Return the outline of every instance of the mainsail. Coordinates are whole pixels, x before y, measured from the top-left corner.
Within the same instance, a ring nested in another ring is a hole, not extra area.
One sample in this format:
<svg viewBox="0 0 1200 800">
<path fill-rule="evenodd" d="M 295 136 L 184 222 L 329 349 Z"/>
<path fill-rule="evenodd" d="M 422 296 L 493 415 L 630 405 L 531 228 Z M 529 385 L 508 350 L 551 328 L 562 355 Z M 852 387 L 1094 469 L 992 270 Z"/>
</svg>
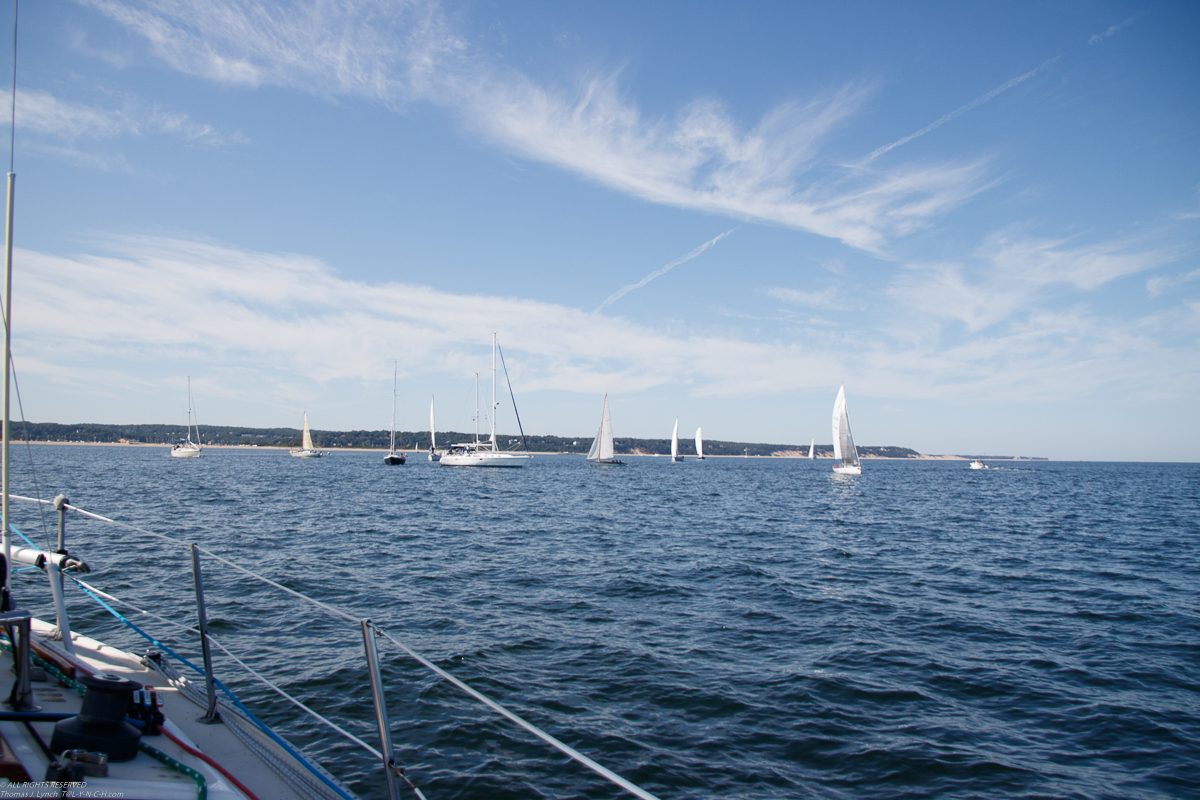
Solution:
<svg viewBox="0 0 1200 800">
<path fill-rule="evenodd" d="M 698 427 L 695 436 L 695 443 L 697 458 L 702 460 L 704 457 L 703 448 L 702 429 Z"/>
<path fill-rule="evenodd" d="M 678 451 L 678 419 L 677 419 L 674 426 L 671 444 L 671 456 L 673 460 L 679 460 Z"/>
<path fill-rule="evenodd" d="M 851 432 L 843 384 L 839 390 L 833 411 L 832 424 L 833 442 L 835 465 L 835 470 L 838 466 L 847 467 L 859 467 L 860 463 Z"/>
<path fill-rule="evenodd" d="M 590 461 L 606 462 L 614 460 L 614 445 L 611 420 L 607 399 L 607 395 L 605 395 L 600 426 L 596 437 L 593 442 L 587 458 Z"/>
<path fill-rule="evenodd" d="M 305 412 L 303 420 L 302 447 L 303 450 L 313 450 L 314 448 L 311 434 Z"/>
<path fill-rule="evenodd" d="M 431 447 L 431 450 L 436 450 L 436 442 L 434 418 L 434 398 L 431 396 L 430 415 Z"/>
</svg>

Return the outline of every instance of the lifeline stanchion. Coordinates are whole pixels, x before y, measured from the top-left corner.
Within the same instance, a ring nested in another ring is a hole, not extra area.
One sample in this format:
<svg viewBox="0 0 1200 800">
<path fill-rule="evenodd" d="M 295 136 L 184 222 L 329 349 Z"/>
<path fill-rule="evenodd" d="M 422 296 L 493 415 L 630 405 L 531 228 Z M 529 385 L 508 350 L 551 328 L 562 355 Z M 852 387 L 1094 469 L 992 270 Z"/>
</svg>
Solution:
<svg viewBox="0 0 1200 800">
<path fill-rule="evenodd" d="M 389 796 L 389 800 L 400 800 L 399 788 L 396 782 L 396 766 L 391 738 L 390 726 L 382 682 L 380 674 L 375 638 L 377 634 L 375 627 L 369 620 L 363 619 L 361 624 L 365 653 L 367 659 L 381 743 L 381 749 Z"/>
<path fill-rule="evenodd" d="M 198 626 L 200 634 L 205 675 L 208 708 L 201 721 L 209 724 L 219 722 L 220 718 L 217 708 L 217 702 L 207 625 L 200 561 L 197 547 L 194 543 L 189 545 L 192 563 L 192 567 L 197 606 Z"/>
<path fill-rule="evenodd" d="M 0 624 L 6 627 L 11 638 L 15 629 L 17 640 L 12 642 L 16 671 L 16 681 L 8 701 L 9 706 L 15 711 L 38 711 L 41 707 L 35 704 L 31 683 L 32 660 L 30 642 L 32 617 L 28 610 L 15 610 L 0 615 Z"/>
<path fill-rule="evenodd" d="M 64 649 L 71 655 L 76 654 L 71 634 L 69 620 L 65 605 L 64 594 L 64 583 L 60 563 L 56 563 L 54 558 L 47 558 L 45 568 L 50 584 L 52 599 L 55 607 L 57 622 L 55 637 L 62 641 Z M 57 555 L 66 556 L 65 539 L 65 514 L 70 501 L 61 493 L 52 501 L 58 513 L 58 524 Z"/>
</svg>

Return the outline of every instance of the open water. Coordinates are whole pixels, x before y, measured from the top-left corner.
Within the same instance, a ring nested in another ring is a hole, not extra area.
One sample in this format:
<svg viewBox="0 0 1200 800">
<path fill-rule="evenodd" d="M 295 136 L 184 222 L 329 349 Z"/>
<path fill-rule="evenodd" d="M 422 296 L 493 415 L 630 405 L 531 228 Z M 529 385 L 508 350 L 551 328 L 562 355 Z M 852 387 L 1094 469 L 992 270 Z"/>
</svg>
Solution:
<svg viewBox="0 0 1200 800">
<path fill-rule="evenodd" d="M 200 460 L 171 459 L 159 448 L 34 446 L 41 496 L 63 493 L 82 508 L 200 545 L 308 595 L 371 619 L 439 665 L 660 798 L 1155 798 L 1200 797 L 1200 465 L 1026 462 L 973 472 L 962 462 L 867 462 L 860 478 L 836 477 L 823 461 L 635 458 L 624 468 L 597 470 L 578 457 L 539 457 L 520 470 L 450 469 L 419 460 L 389 469 L 375 453 L 337 453 L 315 462 L 290 458 L 283 451 L 207 450 Z M 429 799 L 627 796 L 382 643 L 391 718 L 399 760 Z M 359 628 L 207 559 L 204 568 L 213 634 L 293 694 L 375 743 Z M 69 516 L 67 546 L 92 564 L 94 585 L 183 623 L 194 619 L 188 560 L 178 545 Z M 374 759 L 319 727 L 218 655 L 217 671 L 255 710 L 369 800 L 386 798 Z M 147 645 L 74 589 L 68 597 L 76 630 L 140 651 Z M 24 572 L 15 578 L 18 600 L 46 615 L 44 577 Z M 15 524 L 38 542 L 55 531 L 29 504 L 14 503 Z M 148 618 L 133 618 L 187 656 L 196 658 L 197 643 Z M 14 451 L 16 493 L 34 493 L 23 447 Z"/>
</svg>

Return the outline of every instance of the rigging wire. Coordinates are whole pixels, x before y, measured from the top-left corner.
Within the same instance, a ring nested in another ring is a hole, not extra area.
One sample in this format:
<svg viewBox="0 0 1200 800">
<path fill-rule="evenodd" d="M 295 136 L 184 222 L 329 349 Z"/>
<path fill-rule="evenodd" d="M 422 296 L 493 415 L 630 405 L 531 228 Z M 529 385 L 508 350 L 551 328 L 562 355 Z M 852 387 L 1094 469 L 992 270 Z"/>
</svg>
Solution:
<svg viewBox="0 0 1200 800">
<path fill-rule="evenodd" d="M 529 449 L 525 434 L 524 434 L 512 389 L 511 383 L 504 359 L 502 348 L 497 344 L 497 349 L 500 355 L 503 368 L 505 372 L 507 382 L 514 408 L 514 413 L 517 419 L 522 438 L 522 442 L 526 450 Z"/>
</svg>

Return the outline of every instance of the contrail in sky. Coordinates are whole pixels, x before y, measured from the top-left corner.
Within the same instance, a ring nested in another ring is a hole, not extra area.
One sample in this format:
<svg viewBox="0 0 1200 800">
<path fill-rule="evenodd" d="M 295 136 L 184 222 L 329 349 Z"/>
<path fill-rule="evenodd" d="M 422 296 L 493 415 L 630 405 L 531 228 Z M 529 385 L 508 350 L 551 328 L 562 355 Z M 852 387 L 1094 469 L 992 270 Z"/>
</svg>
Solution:
<svg viewBox="0 0 1200 800">
<path fill-rule="evenodd" d="M 1059 60 L 1063 56 L 1057 56 L 1044 62 L 1032 70 L 1007 82 L 961 107 L 947 114 L 925 127 L 901 139 L 877 149 L 868 155 L 861 163 L 865 164 L 894 149 L 939 127 L 949 121 L 956 118 L 1009 89 L 1030 78 Z"/>
<path fill-rule="evenodd" d="M 687 254 L 669 263 L 663 267 L 651 273 L 637 283 L 625 286 L 611 295 L 597 307 L 596 311 L 599 311 L 622 297 L 629 292 L 644 286 L 654 279 L 664 274 L 673 268 L 694 258 L 713 246 L 736 230 L 735 228 L 721 234 L 696 248 Z"/>
</svg>

